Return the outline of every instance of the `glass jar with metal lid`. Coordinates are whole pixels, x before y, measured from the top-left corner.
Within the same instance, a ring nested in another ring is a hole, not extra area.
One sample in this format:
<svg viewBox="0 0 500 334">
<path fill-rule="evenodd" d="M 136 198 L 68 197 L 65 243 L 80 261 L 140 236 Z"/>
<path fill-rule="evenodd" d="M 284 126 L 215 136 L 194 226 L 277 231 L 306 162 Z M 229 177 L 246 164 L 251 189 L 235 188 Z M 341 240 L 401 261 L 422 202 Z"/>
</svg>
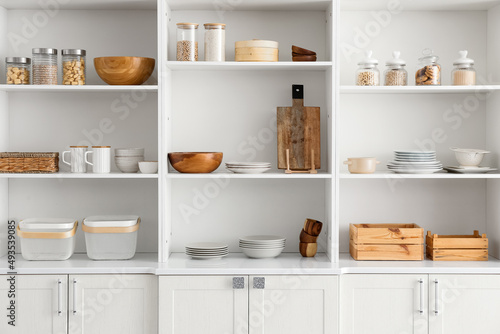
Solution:
<svg viewBox="0 0 500 334">
<path fill-rule="evenodd" d="M 5 57 L 5 64 L 6 84 L 21 85 L 30 85 L 31 58 L 17 57 Z"/>
<path fill-rule="evenodd" d="M 199 24 L 195 23 L 177 23 L 177 61 L 198 61 L 198 43 L 196 40 L 196 32 L 198 28 Z"/>
<path fill-rule="evenodd" d="M 204 23 L 205 30 L 204 51 L 204 57 L 205 61 L 225 61 L 225 24 L 221 23 Z"/>
<path fill-rule="evenodd" d="M 474 59 L 467 58 L 468 50 L 463 51 L 459 51 L 459 58 L 454 61 L 453 65 L 455 66 L 452 72 L 452 81 L 453 85 L 476 85 L 476 72 L 473 66 L 474 64 Z"/>
<path fill-rule="evenodd" d="M 57 49 L 49 48 L 33 48 L 32 51 L 32 77 L 33 85 L 57 85 L 58 72 L 57 59 Z"/>
<path fill-rule="evenodd" d="M 366 51 L 364 59 L 358 63 L 359 67 L 356 73 L 356 85 L 361 86 L 376 86 L 380 85 L 380 73 L 377 67 L 379 61 L 373 58 L 372 57 L 372 51 Z"/>
<path fill-rule="evenodd" d="M 385 63 L 387 67 L 384 73 L 384 86 L 406 86 L 408 83 L 408 74 L 405 68 L 406 64 L 404 60 L 400 59 L 400 51 L 393 51 L 393 58 Z"/>
<path fill-rule="evenodd" d="M 419 61 L 415 76 L 416 85 L 441 85 L 441 66 L 436 62 L 440 59 L 438 56 L 434 55 L 432 49 L 424 49 L 422 53 L 424 55 L 418 59 Z"/>
<path fill-rule="evenodd" d="M 61 51 L 62 59 L 62 85 L 85 85 L 86 81 L 86 50 L 78 49 L 64 49 Z"/>
</svg>

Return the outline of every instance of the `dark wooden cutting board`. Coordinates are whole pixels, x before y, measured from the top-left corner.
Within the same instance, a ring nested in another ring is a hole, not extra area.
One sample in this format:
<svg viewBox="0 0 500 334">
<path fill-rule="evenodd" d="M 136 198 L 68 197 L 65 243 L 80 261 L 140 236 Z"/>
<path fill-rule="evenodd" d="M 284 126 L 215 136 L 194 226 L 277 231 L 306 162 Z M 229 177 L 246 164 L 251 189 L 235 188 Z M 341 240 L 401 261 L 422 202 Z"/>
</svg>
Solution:
<svg viewBox="0 0 500 334">
<path fill-rule="evenodd" d="M 320 136 L 320 107 L 304 107 L 304 89 L 303 85 L 292 85 L 292 107 L 277 107 L 277 114 L 278 142 L 278 169 L 287 169 L 286 150 L 290 149 L 290 170 L 307 170 L 312 168 L 311 157 L 311 151 L 314 150 L 315 169 L 320 168 L 321 159 Z"/>
</svg>

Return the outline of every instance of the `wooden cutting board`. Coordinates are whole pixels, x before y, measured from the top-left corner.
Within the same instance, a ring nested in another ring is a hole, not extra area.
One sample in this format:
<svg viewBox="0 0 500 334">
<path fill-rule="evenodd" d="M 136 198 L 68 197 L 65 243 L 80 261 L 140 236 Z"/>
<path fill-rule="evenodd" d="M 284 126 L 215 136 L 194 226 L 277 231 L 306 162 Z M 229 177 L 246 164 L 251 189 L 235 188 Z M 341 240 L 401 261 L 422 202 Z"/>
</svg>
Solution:
<svg viewBox="0 0 500 334">
<path fill-rule="evenodd" d="M 286 150 L 290 149 L 290 170 L 307 170 L 312 168 L 311 157 L 311 151 L 314 150 L 315 169 L 320 169 L 321 158 L 320 154 L 321 150 L 320 145 L 320 107 L 304 107 L 304 89 L 303 85 L 292 85 L 292 96 L 293 98 L 291 107 L 277 107 L 277 114 L 278 142 L 278 169 L 287 169 Z"/>
</svg>

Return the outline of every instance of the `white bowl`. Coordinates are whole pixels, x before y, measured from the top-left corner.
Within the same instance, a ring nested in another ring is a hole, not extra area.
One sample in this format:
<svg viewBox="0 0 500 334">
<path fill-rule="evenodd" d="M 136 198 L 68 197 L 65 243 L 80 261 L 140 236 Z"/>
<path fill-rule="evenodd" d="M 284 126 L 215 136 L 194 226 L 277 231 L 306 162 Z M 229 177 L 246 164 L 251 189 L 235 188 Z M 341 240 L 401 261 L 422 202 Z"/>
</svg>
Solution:
<svg viewBox="0 0 500 334">
<path fill-rule="evenodd" d="M 139 163 L 138 161 L 139 168 L 142 174 L 153 174 L 157 173 L 158 169 L 158 161 L 140 161 Z"/>
<path fill-rule="evenodd" d="M 449 148 L 455 152 L 455 156 L 458 162 L 461 167 L 478 167 L 484 158 L 484 154 L 491 152 L 479 149 L 469 149 L 453 148 Z"/>
<path fill-rule="evenodd" d="M 126 157 L 143 156 L 144 154 L 144 148 L 119 148 L 115 149 L 115 156 L 122 157 Z"/>
<path fill-rule="evenodd" d="M 244 248 L 240 247 L 245 255 L 246 255 L 251 258 L 272 258 L 276 257 L 280 255 L 284 248 L 285 247 L 270 249 L 258 249 Z"/>
<path fill-rule="evenodd" d="M 127 157 L 125 158 L 115 157 L 115 163 L 118 169 L 124 173 L 136 173 L 139 171 L 139 167 L 138 162 L 144 160 L 144 158 L 142 157 Z"/>
</svg>

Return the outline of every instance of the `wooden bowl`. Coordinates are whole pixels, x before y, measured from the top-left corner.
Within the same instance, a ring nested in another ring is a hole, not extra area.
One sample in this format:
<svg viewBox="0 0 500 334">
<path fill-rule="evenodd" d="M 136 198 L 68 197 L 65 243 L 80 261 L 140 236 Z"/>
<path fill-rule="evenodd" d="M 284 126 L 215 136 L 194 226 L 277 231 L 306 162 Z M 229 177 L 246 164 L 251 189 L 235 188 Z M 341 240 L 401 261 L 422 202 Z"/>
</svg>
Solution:
<svg viewBox="0 0 500 334">
<path fill-rule="evenodd" d="M 319 221 L 307 218 L 306 221 L 305 221 L 303 230 L 308 234 L 312 236 L 319 236 L 321 232 L 322 226 L 323 224 Z"/>
<path fill-rule="evenodd" d="M 302 256 L 305 257 L 313 257 L 316 255 L 317 251 L 317 243 L 306 243 L 300 242 L 299 245 L 299 250 Z"/>
<path fill-rule="evenodd" d="M 316 236 L 309 235 L 308 233 L 303 230 L 302 229 L 299 238 L 300 242 L 303 243 L 316 243 L 318 237 Z"/>
<path fill-rule="evenodd" d="M 222 162 L 223 154 L 222 152 L 173 152 L 168 154 L 168 158 L 170 163 L 174 169 L 181 173 L 210 173 L 216 170 Z"/>
<path fill-rule="evenodd" d="M 97 73 L 103 81 L 110 85 L 140 85 L 147 81 L 153 72 L 155 65 L 155 59 L 142 57 L 99 57 L 94 59 L 94 65 Z"/>
</svg>

